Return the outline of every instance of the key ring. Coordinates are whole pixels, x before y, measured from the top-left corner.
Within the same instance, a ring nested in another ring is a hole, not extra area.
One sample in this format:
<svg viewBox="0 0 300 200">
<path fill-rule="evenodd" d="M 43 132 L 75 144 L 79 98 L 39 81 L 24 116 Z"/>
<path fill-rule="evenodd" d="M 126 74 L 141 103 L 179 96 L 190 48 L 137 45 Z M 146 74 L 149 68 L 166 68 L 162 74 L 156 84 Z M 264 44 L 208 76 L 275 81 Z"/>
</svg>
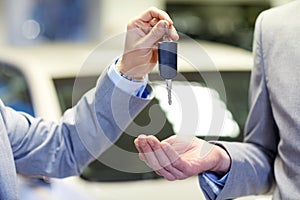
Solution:
<svg viewBox="0 0 300 200">
<path fill-rule="evenodd" d="M 164 21 L 165 27 L 165 33 L 163 37 L 163 41 L 172 41 L 170 38 L 169 33 L 169 29 L 167 21 Z"/>
</svg>

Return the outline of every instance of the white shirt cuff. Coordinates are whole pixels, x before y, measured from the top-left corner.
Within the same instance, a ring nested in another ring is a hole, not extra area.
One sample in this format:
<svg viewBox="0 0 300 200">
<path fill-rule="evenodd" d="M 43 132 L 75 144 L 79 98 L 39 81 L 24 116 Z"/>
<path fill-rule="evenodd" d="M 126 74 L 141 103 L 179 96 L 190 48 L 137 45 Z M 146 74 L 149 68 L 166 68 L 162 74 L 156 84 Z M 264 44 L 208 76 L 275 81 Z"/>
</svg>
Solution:
<svg viewBox="0 0 300 200">
<path fill-rule="evenodd" d="M 125 92 L 126 92 L 132 95 L 136 95 L 142 87 L 144 89 L 147 84 L 148 80 L 148 76 L 146 76 L 144 80 L 138 81 L 132 81 L 125 78 L 121 75 L 117 68 L 117 64 L 118 60 L 117 58 L 114 63 L 109 66 L 108 73 L 109 78 L 111 79 L 116 86 Z"/>
</svg>

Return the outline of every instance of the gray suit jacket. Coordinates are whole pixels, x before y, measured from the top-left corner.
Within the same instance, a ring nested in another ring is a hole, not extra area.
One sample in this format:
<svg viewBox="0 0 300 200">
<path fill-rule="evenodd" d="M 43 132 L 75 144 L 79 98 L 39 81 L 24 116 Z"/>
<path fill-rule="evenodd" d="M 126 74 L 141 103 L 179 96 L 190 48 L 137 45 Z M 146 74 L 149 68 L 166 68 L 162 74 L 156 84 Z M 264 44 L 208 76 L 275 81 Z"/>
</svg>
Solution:
<svg viewBox="0 0 300 200">
<path fill-rule="evenodd" d="M 19 113 L 5 106 L 0 101 L 0 200 L 13 200 L 18 199 L 18 195 L 16 179 L 16 173 L 31 175 L 37 175 L 55 177 L 64 177 L 74 175 L 78 175 L 87 164 L 97 157 L 117 140 L 121 133 L 139 111 L 147 104 L 149 100 L 131 96 L 117 88 L 111 81 L 105 72 L 99 79 L 96 88 L 88 92 L 79 102 L 75 107 L 65 112 L 59 123 L 47 122 L 42 119 L 32 117 L 23 113 Z"/>
<path fill-rule="evenodd" d="M 240 196 L 259 194 L 273 192 L 273 199 L 300 199 L 300 92 L 300 43 L 300 1 L 293 2 L 264 12 L 257 19 L 254 38 L 254 68 L 252 73 L 250 89 L 250 111 L 246 125 L 244 143 L 235 143 L 227 142 L 221 143 L 231 156 L 232 164 L 226 184 L 220 194 L 216 197 L 201 177 L 200 183 L 207 198 L 214 199 L 231 199 Z"/>
</svg>

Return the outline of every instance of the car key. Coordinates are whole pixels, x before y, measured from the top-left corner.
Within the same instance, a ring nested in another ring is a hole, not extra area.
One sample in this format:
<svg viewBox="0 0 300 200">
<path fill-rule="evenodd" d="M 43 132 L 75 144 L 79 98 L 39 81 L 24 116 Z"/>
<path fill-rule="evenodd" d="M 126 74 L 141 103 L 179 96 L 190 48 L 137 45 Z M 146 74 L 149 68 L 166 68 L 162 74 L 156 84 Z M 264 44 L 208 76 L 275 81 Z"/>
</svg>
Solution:
<svg viewBox="0 0 300 200">
<path fill-rule="evenodd" d="M 166 86 L 168 94 L 168 102 L 170 106 L 172 103 L 171 93 L 172 87 L 172 79 L 176 77 L 177 73 L 177 43 L 169 39 L 168 26 L 166 23 L 166 32 L 164 38 L 163 36 L 163 41 L 158 43 L 158 54 L 159 68 L 159 72 L 160 76 L 166 80 Z"/>
</svg>

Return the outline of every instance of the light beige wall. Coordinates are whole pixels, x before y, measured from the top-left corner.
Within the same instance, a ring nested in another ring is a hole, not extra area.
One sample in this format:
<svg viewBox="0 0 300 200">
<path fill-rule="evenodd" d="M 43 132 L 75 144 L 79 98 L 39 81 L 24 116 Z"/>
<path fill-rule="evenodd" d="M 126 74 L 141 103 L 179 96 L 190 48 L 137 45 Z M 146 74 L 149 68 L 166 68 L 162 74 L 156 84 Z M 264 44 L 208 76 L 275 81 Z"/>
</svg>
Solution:
<svg viewBox="0 0 300 200">
<path fill-rule="evenodd" d="M 292 1 L 295 1 L 293 0 L 271 0 L 272 7 L 273 6 L 278 6 L 288 3 Z"/>
<path fill-rule="evenodd" d="M 6 0 L 0 0 L 0 45 L 2 45 L 6 43 L 6 39 L 5 24 L 5 12 L 4 7 L 5 9 L 4 1 Z"/>
<path fill-rule="evenodd" d="M 160 8 L 165 8 L 165 0 L 126 0 L 122 1 L 118 0 L 102 0 L 100 5 L 101 9 L 101 32 L 102 38 L 100 39 L 105 39 L 125 32 L 128 21 L 139 14 L 143 11 L 147 9 L 148 7 L 153 6 Z"/>
</svg>

